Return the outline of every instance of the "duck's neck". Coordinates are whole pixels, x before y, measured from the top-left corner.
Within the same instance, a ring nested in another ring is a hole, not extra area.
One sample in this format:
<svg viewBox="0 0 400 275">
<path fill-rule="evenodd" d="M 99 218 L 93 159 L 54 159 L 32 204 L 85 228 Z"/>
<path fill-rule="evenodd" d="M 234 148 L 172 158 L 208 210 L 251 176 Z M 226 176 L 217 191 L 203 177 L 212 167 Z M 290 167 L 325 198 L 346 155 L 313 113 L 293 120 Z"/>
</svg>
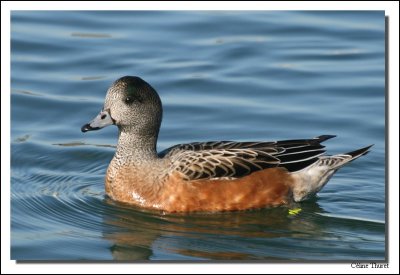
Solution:
<svg viewBox="0 0 400 275">
<path fill-rule="evenodd" d="M 131 131 L 121 131 L 121 128 L 119 131 L 119 138 L 116 152 L 108 168 L 105 184 L 106 191 L 109 196 L 116 198 L 128 195 L 134 192 L 140 195 L 145 194 L 148 196 L 153 195 L 153 187 L 155 183 L 160 185 L 163 171 L 154 167 L 158 166 L 161 160 L 158 158 L 156 150 L 157 135 L 143 136 Z"/>
<path fill-rule="evenodd" d="M 117 148 L 115 155 L 115 158 L 121 158 L 127 161 L 131 161 L 138 165 L 142 162 L 153 161 L 158 158 L 156 150 L 157 135 L 145 135 L 136 133 L 133 131 L 128 131 L 119 129 L 119 136 Z"/>
</svg>

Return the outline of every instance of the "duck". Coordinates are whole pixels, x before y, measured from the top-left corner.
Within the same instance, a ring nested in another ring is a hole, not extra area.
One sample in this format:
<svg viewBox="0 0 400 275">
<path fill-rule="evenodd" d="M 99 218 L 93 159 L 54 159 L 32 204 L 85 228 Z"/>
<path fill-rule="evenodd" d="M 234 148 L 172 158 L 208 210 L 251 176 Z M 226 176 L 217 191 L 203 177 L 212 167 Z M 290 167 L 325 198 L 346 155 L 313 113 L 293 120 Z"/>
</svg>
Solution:
<svg viewBox="0 0 400 275">
<path fill-rule="evenodd" d="M 336 136 L 324 135 L 307 139 L 253 142 L 249 141 L 219 141 L 197 142 L 176 145 L 157 153 L 156 147 L 163 114 L 162 102 L 156 90 L 148 83 L 138 76 L 125 76 L 116 80 L 107 91 L 103 108 L 95 118 L 81 127 L 82 132 L 98 130 L 110 125 L 116 125 L 118 129 L 118 142 L 115 153 L 107 169 L 105 177 L 105 192 L 108 197 L 117 202 L 133 205 L 138 207 L 166 212 L 210 212 L 235 211 L 282 206 L 305 201 L 315 196 L 341 167 L 368 153 L 372 145 L 343 154 L 327 155 L 322 143 Z"/>
</svg>

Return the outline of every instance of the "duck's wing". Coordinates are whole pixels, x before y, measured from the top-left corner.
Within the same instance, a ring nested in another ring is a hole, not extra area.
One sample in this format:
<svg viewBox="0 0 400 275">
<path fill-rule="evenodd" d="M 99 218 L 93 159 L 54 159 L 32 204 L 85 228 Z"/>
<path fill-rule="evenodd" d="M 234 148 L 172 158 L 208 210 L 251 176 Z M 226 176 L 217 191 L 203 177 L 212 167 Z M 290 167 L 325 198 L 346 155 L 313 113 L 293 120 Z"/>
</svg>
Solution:
<svg viewBox="0 0 400 275">
<path fill-rule="evenodd" d="M 300 170 L 316 162 L 320 156 L 325 153 L 324 146 L 319 143 L 335 136 L 325 135 L 311 139 L 293 140 L 289 140 L 270 142 L 243 142 L 225 141 L 183 144 L 174 146 L 160 153 L 160 157 L 167 159 L 171 162 L 169 173 L 180 172 L 185 180 L 191 180 L 221 178 L 225 177 L 236 178 L 240 178 L 253 172 L 269 168 L 278 167 L 283 167 L 292 172 Z"/>
</svg>

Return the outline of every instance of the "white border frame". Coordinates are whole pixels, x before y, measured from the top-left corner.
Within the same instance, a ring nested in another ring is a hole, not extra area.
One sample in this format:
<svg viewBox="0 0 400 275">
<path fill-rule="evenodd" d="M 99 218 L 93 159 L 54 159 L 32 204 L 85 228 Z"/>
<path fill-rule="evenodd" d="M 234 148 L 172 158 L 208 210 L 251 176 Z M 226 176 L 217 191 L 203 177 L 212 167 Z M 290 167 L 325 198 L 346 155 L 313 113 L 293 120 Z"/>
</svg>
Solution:
<svg viewBox="0 0 400 275">
<path fill-rule="evenodd" d="M 273 273 L 277 274 L 288 273 L 308 274 L 329 273 L 359 273 L 363 274 L 372 273 L 399 273 L 399 221 L 398 217 L 399 203 L 399 83 L 399 3 L 395 1 L 331 1 L 327 2 L 299 1 L 266 2 L 262 1 L 239 1 L 235 2 L 213 1 L 146 1 L 124 2 L 120 1 L 92 2 L 73 2 L 41 1 L 23 2 L 1 1 L 1 132 L 1 267 L 1 273 L 61 274 L 62 273 L 97 273 L 101 274 L 112 273 L 159 273 L 172 274 L 195 273 Z M 384 10 L 389 19 L 389 51 L 390 55 L 389 64 L 389 126 L 389 141 L 390 145 L 389 164 L 389 194 L 390 243 L 388 243 L 389 255 L 389 269 L 360 269 L 352 268 L 350 264 L 272 264 L 268 263 L 262 264 L 187 264 L 183 263 L 173 264 L 152 263 L 146 264 L 65 264 L 61 263 L 55 264 L 50 263 L 18 264 L 10 259 L 10 111 L 10 10 L 127 10 L 128 8 L 134 10 Z"/>
</svg>

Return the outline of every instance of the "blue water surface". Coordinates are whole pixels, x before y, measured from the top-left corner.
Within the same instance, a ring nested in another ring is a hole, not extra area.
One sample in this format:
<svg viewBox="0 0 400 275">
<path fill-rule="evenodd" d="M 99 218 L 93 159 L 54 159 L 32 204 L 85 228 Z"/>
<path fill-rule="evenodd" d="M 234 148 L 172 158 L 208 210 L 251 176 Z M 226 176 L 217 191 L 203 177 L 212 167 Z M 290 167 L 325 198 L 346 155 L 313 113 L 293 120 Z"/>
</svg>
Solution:
<svg viewBox="0 0 400 275">
<path fill-rule="evenodd" d="M 11 259 L 18 260 L 209 260 L 329 261 L 384 260 L 385 256 L 385 71 L 384 11 L 336 11 L 332 12 L 282 11 L 228 11 L 12 11 L 11 24 Z M 116 79 L 125 75 L 137 75 L 149 82 L 159 93 L 164 105 L 164 116 L 158 146 L 159 151 L 178 143 L 214 140 L 252 141 L 309 138 L 324 134 L 335 134 L 337 138 L 325 142 L 329 154 L 342 153 L 374 144 L 370 153 L 340 170 L 314 199 L 297 205 L 302 210 L 296 215 L 289 215 L 287 207 L 247 211 L 206 214 L 166 214 L 118 204 L 105 197 L 104 182 L 105 171 L 114 153 L 117 139 L 117 127 L 108 127 L 99 132 L 81 133 L 80 128 L 100 111 L 107 88 Z"/>
</svg>

